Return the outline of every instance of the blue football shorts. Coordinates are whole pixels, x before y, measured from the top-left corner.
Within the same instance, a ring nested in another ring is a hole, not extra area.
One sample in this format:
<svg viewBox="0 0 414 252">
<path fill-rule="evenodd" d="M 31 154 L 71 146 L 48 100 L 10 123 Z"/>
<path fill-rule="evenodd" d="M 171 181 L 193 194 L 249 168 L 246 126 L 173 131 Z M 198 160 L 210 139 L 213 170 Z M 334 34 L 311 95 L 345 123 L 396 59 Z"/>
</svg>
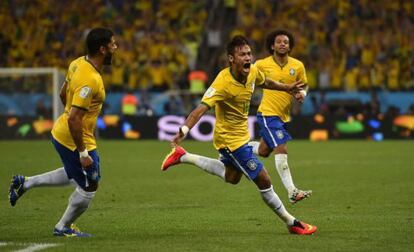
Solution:
<svg viewBox="0 0 414 252">
<path fill-rule="evenodd" d="M 251 146 L 246 144 L 231 152 L 228 148 L 224 148 L 219 150 L 220 156 L 220 161 L 224 163 L 225 166 L 231 166 L 240 171 L 247 177 L 251 180 L 255 179 L 263 168 L 262 164 L 253 153 Z"/>
<path fill-rule="evenodd" d="M 260 112 L 257 115 L 258 122 L 260 129 L 260 135 L 263 139 L 270 149 L 274 149 L 278 145 L 283 144 L 292 139 L 288 132 L 286 131 L 285 127 L 285 123 L 277 116 L 262 116 Z"/>
<path fill-rule="evenodd" d="M 59 154 L 69 179 L 74 179 L 79 186 L 83 189 L 87 188 L 91 182 L 99 182 L 101 177 L 100 173 L 99 156 L 96 150 L 88 151 L 90 156 L 93 160 L 92 166 L 87 169 L 83 169 L 80 162 L 79 152 L 77 150 L 73 151 L 67 148 L 58 142 L 52 137 L 52 142 L 56 150 Z"/>
</svg>

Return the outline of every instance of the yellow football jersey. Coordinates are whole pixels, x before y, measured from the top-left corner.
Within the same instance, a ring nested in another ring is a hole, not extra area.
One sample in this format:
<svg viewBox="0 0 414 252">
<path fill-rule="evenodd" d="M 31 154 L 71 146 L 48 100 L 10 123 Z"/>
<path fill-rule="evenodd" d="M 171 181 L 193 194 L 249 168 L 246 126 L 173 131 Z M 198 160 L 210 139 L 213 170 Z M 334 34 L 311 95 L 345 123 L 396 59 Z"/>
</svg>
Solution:
<svg viewBox="0 0 414 252">
<path fill-rule="evenodd" d="M 68 117 L 71 107 L 76 107 L 86 110 L 82 123 L 83 139 L 86 147 L 89 151 L 97 148 L 94 134 L 97 118 L 101 110 L 105 97 L 105 91 L 102 78 L 100 72 L 96 69 L 92 63 L 87 60 L 85 56 L 83 56 L 71 62 L 66 78 L 67 85 L 66 94 L 66 104 L 64 112 L 56 121 L 52 130 L 52 135 L 59 143 L 72 150 L 77 149 L 68 126 Z"/>
<path fill-rule="evenodd" d="M 205 93 L 201 102 L 209 107 L 215 107 L 215 114 L 216 120 L 214 132 L 213 143 L 214 146 L 217 150 L 226 147 L 233 151 L 245 144 L 251 139 L 248 130 L 248 115 L 251 97 L 255 87 L 255 85 L 262 85 L 265 80 L 265 75 L 252 64 L 247 80 L 245 84 L 238 82 L 232 75 L 230 71 L 230 67 L 224 69 L 219 73 L 214 81 Z"/>
<path fill-rule="evenodd" d="M 292 57 L 288 57 L 288 62 L 283 67 L 277 64 L 272 56 L 270 56 L 263 59 L 256 61 L 255 65 L 262 71 L 263 71 L 267 78 L 284 83 L 292 83 L 301 79 L 304 83 L 307 83 L 306 71 L 302 62 Z M 261 103 L 258 109 L 258 112 L 265 116 L 278 116 L 282 121 L 286 122 L 290 121 L 290 113 L 293 97 L 288 93 L 283 91 L 264 89 Z"/>
</svg>

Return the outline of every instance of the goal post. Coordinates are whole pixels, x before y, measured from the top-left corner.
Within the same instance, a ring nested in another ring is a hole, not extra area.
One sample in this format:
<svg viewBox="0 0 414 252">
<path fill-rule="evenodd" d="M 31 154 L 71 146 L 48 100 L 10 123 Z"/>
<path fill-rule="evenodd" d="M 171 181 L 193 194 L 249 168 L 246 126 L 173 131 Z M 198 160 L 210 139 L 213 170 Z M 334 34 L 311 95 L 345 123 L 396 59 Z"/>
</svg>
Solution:
<svg viewBox="0 0 414 252">
<path fill-rule="evenodd" d="M 60 100 L 59 94 L 60 92 L 60 88 L 64 80 L 65 76 L 63 72 L 60 69 L 51 67 L 45 67 L 41 68 L 0 68 L 0 79 L 5 78 L 13 78 L 22 77 L 29 78 L 35 76 L 51 76 L 51 78 L 47 78 L 52 83 L 45 83 L 46 86 L 51 85 L 52 89 L 51 95 L 52 97 L 52 104 L 53 120 L 55 121 L 63 111 L 63 106 Z M 12 87 L 10 92 L 14 92 Z M 1 94 L 3 90 L 0 89 Z M 10 84 L 13 85 L 13 83 Z"/>
</svg>

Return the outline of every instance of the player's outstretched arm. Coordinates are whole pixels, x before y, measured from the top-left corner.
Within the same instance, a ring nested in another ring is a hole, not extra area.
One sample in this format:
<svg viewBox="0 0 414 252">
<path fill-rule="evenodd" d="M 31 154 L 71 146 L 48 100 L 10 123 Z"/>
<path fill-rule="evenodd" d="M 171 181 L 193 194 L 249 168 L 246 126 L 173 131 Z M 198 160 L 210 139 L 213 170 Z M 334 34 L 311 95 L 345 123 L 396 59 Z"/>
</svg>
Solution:
<svg viewBox="0 0 414 252">
<path fill-rule="evenodd" d="M 192 111 L 186 119 L 184 123 L 179 129 L 179 130 L 174 137 L 171 142 L 171 144 L 173 147 L 177 145 L 184 139 L 191 128 L 199 121 L 201 117 L 205 112 L 209 110 L 208 106 L 204 104 L 200 104 Z"/>
<path fill-rule="evenodd" d="M 279 82 L 266 78 L 266 80 L 264 84 L 263 83 L 262 88 L 274 90 L 284 91 L 289 92 L 293 92 L 301 90 L 305 85 L 301 80 L 288 84 L 283 83 Z"/>
</svg>

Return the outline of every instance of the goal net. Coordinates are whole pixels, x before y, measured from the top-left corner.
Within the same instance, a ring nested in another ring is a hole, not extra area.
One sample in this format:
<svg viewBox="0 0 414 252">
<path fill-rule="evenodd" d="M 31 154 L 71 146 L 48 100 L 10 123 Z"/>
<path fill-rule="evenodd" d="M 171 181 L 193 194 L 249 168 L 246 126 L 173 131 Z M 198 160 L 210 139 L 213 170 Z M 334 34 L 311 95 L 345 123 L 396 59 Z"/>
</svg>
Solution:
<svg viewBox="0 0 414 252">
<path fill-rule="evenodd" d="M 55 120 L 63 111 L 63 105 L 61 104 L 59 96 L 60 88 L 65 78 L 64 73 L 57 68 L 0 68 L 0 116 L 38 116 L 39 111 L 51 111 L 50 116 Z"/>
</svg>

